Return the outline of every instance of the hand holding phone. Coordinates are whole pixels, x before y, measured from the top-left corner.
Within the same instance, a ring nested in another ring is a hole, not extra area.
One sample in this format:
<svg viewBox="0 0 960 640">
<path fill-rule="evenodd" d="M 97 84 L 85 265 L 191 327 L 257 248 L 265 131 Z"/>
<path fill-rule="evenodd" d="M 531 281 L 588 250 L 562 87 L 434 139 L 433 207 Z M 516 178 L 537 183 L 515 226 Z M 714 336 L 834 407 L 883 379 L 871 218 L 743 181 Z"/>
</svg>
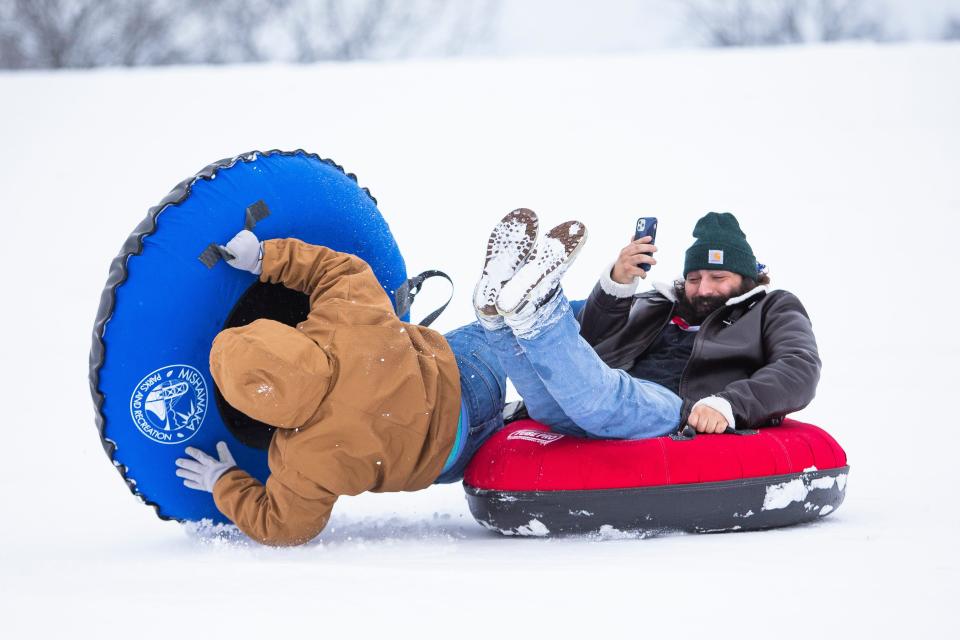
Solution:
<svg viewBox="0 0 960 640">
<path fill-rule="evenodd" d="M 651 237 L 649 244 L 655 244 L 658 221 L 657 217 L 642 217 L 637 220 L 634 238 L 635 241 L 647 236 Z M 647 273 L 650 269 L 652 265 L 645 263 L 640 263 L 635 265 Z"/>
<path fill-rule="evenodd" d="M 610 276 L 615 283 L 627 285 L 636 283 L 636 278 L 645 278 L 650 268 L 657 261 L 651 256 L 657 249 L 653 243 L 656 237 L 657 221 L 656 217 L 645 217 L 638 220 L 635 229 L 633 240 L 625 247 L 621 251 L 611 271 Z M 640 243 L 636 241 L 648 236 L 652 239 L 648 242 Z"/>
</svg>

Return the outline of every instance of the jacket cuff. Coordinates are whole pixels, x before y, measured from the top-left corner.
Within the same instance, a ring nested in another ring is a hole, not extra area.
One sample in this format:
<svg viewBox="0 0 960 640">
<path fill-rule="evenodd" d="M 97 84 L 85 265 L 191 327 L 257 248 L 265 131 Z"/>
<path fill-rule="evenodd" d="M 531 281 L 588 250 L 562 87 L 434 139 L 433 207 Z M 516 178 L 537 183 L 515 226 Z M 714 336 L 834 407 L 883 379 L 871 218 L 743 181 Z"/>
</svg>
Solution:
<svg viewBox="0 0 960 640">
<path fill-rule="evenodd" d="M 635 277 L 633 283 L 625 284 L 618 283 L 612 280 L 611 275 L 612 269 L 615 264 L 615 262 L 607 266 L 601 275 L 599 282 L 601 289 L 606 293 L 617 298 L 628 298 L 633 296 L 636 292 L 639 278 Z"/>
<path fill-rule="evenodd" d="M 729 428 L 736 428 L 732 407 L 729 401 L 724 398 L 717 396 L 708 396 L 697 401 L 693 406 L 691 410 L 701 405 L 709 407 L 721 413 L 726 420 Z"/>
<path fill-rule="evenodd" d="M 261 251 L 258 263 L 259 271 L 256 275 L 260 281 L 265 283 L 269 282 L 269 276 L 264 273 L 264 266 L 270 267 L 270 261 L 274 259 L 272 256 L 275 250 L 275 246 L 277 242 L 283 240 L 277 239 L 268 239 L 260 242 Z"/>
<path fill-rule="evenodd" d="M 262 265 L 264 253 L 264 246 L 262 240 L 259 244 L 258 253 L 258 257 L 256 265 L 252 273 L 255 275 L 260 276 L 262 273 Z"/>
<path fill-rule="evenodd" d="M 215 494 L 217 485 L 224 478 L 233 472 L 238 471 L 245 474 L 245 472 L 237 465 L 233 465 L 227 469 L 222 472 L 216 479 L 213 484 L 211 492 Z"/>
</svg>

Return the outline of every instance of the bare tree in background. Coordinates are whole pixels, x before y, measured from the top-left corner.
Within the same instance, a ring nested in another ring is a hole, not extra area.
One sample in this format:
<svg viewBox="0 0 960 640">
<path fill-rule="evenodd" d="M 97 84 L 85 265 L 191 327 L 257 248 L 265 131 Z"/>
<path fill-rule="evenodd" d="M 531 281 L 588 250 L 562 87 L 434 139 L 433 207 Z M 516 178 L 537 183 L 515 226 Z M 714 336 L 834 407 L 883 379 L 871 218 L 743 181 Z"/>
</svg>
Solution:
<svg viewBox="0 0 960 640">
<path fill-rule="evenodd" d="M 37 67 L 94 66 L 93 53 L 87 46 L 102 16 L 102 9 L 93 0 L 5 0 L 0 11 L 0 52 L 7 55 L 15 67 Z"/>
<path fill-rule="evenodd" d="M 427 31 L 434 22 L 432 18 L 448 4 L 443 0 L 406 1 L 402 0 L 369 0 L 362 2 L 347 0 L 306 0 L 292 4 L 288 9 L 284 26 L 295 48 L 296 59 L 302 63 L 320 60 L 350 60 L 375 56 L 389 46 L 402 55 L 413 40 Z"/>
<path fill-rule="evenodd" d="M 189 0 L 114 0 L 107 5 L 113 5 L 110 18 L 103 24 L 101 39 L 108 44 L 103 48 L 110 53 L 98 61 L 98 66 L 109 65 L 136 66 L 181 63 L 188 59 L 187 51 L 178 42 L 177 34 L 182 18 L 186 15 L 183 10 Z"/>
<path fill-rule="evenodd" d="M 462 53 L 471 45 L 478 42 L 488 42 L 494 38 L 501 5 L 500 0 L 473 0 L 469 2 L 459 2 L 458 11 L 454 13 L 450 28 L 446 39 L 445 50 L 448 55 L 456 55 Z"/>
<path fill-rule="evenodd" d="M 202 37 L 193 37 L 189 60 L 206 63 L 272 61 L 311 62 L 329 60 L 339 61 L 375 58 L 398 58 L 424 51 L 454 56 L 472 43 L 491 37 L 491 27 L 497 15 L 500 0 L 194 0 L 190 31 L 202 31 Z"/>
<path fill-rule="evenodd" d="M 418 51 L 454 55 L 481 38 L 488 37 L 499 6 L 499 0 L 0 0 L 0 68 L 49 68 L 186 63 L 224 63 L 274 61 L 304 62 L 402 57 Z"/>
<path fill-rule="evenodd" d="M 703 32 L 710 45 L 720 47 L 770 44 L 771 35 L 780 32 L 780 28 L 774 25 L 774 15 L 769 11 L 769 7 L 751 0 L 732 0 L 718 1 L 708 1 L 690 2 L 688 9 L 691 21 L 696 29 Z"/>
<path fill-rule="evenodd" d="M 819 41 L 824 42 L 855 39 L 883 40 L 885 32 L 881 18 L 867 11 L 863 0 L 689 0 L 687 4 L 690 22 L 700 31 L 711 46 L 747 46 L 788 44 Z"/>
<path fill-rule="evenodd" d="M 181 0 L 0 0 L 0 68 L 54 68 L 114 65 L 161 64 L 180 60 L 179 52 L 170 45 L 170 28 Z"/>
<path fill-rule="evenodd" d="M 810 30 L 810 40 L 827 42 L 845 40 L 882 40 L 885 36 L 885 29 L 879 16 L 869 14 L 864 6 L 863 0 L 808 0 L 807 24 Z"/>
<path fill-rule="evenodd" d="M 246 63 L 280 59 L 277 46 L 287 37 L 277 28 L 278 16 L 296 0 L 194 0 L 183 20 L 184 39 L 188 44 L 187 59 L 192 62 L 217 64 L 224 63 Z"/>
<path fill-rule="evenodd" d="M 459 27 L 458 42 L 439 43 L 440 48 L 449 54 L 456 44 L 462 46 L 484 32 L 463 29 L 464 22 L 482 22 L 484 17 L 489 22 L 498 5 L 491 0 L 472 1 L 468 0 L 302 0 L 289 3 L 282 17 L 284 33 L 289 34 L 295 59 L 303 63 L 321 60 L 352 60 L 362 58 L 404 57 L 422 48 L 423 42 L 451 32 L 455 27 Z"/>
<path fill-rule="evenodd" d="M 944 40 L 960 40 L 960 16 L 953 16 L 947 20 L 943 30 L 942 36 Z"/>
</svg>

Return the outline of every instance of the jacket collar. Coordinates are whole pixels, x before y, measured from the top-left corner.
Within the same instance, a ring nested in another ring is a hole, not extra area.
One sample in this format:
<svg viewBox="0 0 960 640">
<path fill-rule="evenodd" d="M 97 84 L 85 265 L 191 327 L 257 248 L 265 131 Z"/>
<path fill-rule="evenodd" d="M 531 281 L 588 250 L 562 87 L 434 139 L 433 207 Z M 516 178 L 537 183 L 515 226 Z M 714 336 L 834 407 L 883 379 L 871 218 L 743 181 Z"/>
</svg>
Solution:
<svg viewBox="0 0 960 640">
<path fill-rule="evenodd" d="M 653 288 L 662 295 L 672 302 L 677 303 L 676 291 L 672 282 L 657 281 L 653 283 Z M 761 285 L 739 296 L 728 299 L 725 304 L 727 306 L 732 306 L 758 295 L 767 293 L 769 288 L 765 285 Z"/>
<path fill-rule="evenodd" d="M 726 301 L 726 306 L 732 306 L 738 304 L 762 293 L 765 295 L 769 288 L 765 285 L 761 285 L 737 297 L 731 298 Z"/>
<path fill-rule="evenodd" d="M 655 281 L 652 286 L 659 293 L 672 302 L 676 303 L 677 299 L 673 282 Z"/>
</svg>

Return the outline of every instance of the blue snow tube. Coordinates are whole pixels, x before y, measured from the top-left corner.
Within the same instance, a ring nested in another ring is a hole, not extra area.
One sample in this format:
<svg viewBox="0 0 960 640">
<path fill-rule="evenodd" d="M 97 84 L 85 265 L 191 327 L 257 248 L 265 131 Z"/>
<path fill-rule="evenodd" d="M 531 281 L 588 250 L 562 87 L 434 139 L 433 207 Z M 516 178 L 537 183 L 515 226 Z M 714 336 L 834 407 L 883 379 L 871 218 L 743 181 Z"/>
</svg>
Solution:
<svg viewBox="0 0 960 640">
<path fill-rule="evenodd" d="M 273 151 L 255 151 L 216 162 L 179 184 L 134 230 L 112 263 L 94 327 L 89 376 L 99 432 L 105 450 L 132 492 L 166 520 L 227 522 L 208 493 L 187 489 L 175 475 L 175 461 L 189 444 L 212 453 L 216 442 L 225 439 L 240 466 L 264 482 L 268 473 L 266 451 L 243 444 L 227 428 L 225 412 L 233 409 L 218 400 L 208 363 L 211 342 L 221 329 L 265 316 L 294 323 L 296 314 L 306 315 L 305 295 L 302 302 L 269 291 L 254 275 L 231 268 L 211 255 L 211 245 L 223 244 L 245 226 L 262 239 L 292 237 L 357 255 L 369 263 L 391 300 L 400 300 L 398 312 L 405 320 L 409 306 L 406 267 L 396 243 L 371 194 L 334 162 L 303 151 Z"/>
</svg>

